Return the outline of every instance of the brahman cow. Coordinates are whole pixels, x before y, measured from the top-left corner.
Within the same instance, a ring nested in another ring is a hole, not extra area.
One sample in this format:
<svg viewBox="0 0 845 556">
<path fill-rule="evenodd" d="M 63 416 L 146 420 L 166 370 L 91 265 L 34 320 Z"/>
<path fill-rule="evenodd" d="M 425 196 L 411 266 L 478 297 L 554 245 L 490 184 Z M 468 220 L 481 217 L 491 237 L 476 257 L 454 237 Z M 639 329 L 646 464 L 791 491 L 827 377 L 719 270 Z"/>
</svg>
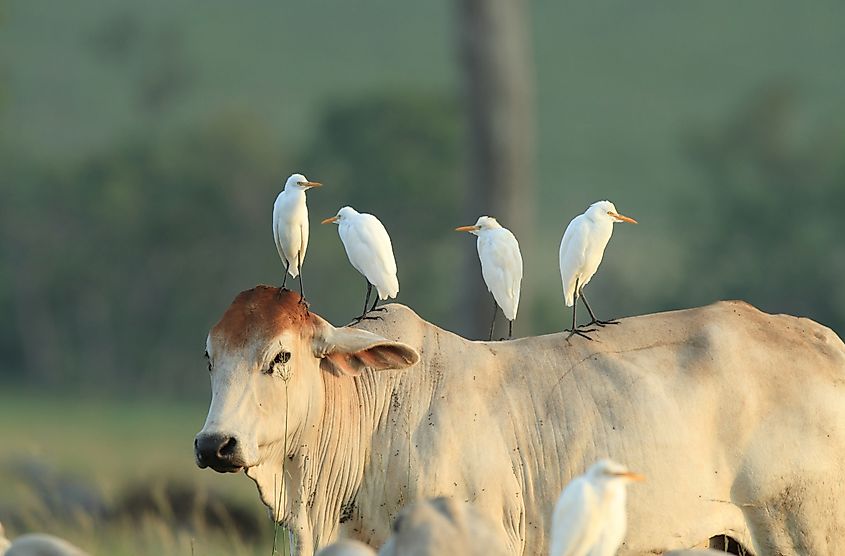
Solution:
<svg viewBox="0 0 845 556">
<path fill-rule="evenodd" d="M 765 314 L 742 302 L 722 302 L 701 308 L 624 319 L 620 325 L 601 329 L 593 341 L 556 334 L 493 343 L 469 341 L 428 323 L 402 305 L 389 305 L 379 319 L 337 329 L 307 309 L 297 294 L 262 285 L 238 295 L 207 337 L 213 396 L 205 425 L 194 441 L 197 464 L 221 472 L 246 471 L 273 517 L 291 530 L 298 553 L 308 555 L 342 535 L 378 547 L 389 537 L 391 524 L 404 505 L 425 498 L 445 495 L 470 502 L 495 526 L 510 555 L 546 554 L 553 504 L 567 482 L 599 458 L 611 457 L 646 475 L 648 481 L 630 492 L 628 533 L 620 554 L 650 554 L 702 545 L 713 535 L 728 534 L 757 554 L 845 554 L 845 345 L 832 331 L 808 319 Z"/>
<path fill-rule="evenodd" d="M 433 556 L 450 555 L 473 556 L 508 556 L 507 544 L 496 532 L 495 527 L 476 510 L 472 504 L 446 497 L 439 497 L 433 499 L 417 502 L 405 507 L 394 522 L 392 535 L 380 549 L 378 556 Z"/>
</svg>

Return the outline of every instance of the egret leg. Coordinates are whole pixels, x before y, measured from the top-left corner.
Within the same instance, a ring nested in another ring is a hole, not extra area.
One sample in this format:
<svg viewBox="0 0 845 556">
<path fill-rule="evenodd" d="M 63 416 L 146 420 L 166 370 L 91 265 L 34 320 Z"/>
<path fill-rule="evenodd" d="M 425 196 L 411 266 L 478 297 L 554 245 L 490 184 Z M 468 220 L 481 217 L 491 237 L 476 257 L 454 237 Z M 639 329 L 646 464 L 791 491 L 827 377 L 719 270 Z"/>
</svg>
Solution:
<svg viewBox="0 0 845 556">
<path fill-rule="evenodd" d="M 379 307 L 377 308 L 376 306 L 379 300 L 378 292 L 376 292 L 374 298 L 373 304 L 369 311 L 368 312 L 378 311 L 382 311 L 387 310 L 383 307 Z"/>
<path fill-rule="evenodd" d="M 603 327 L 610 324 L 619 324 L 619 321 L 610 320 L 608 321 L 598 320 L 588 303 L 586 298 L 582 291 L 579 296 L 583 301 L 591 317 L 592 321 L 584 326 L 589 326 L 593 324 L 597 324 L 598 326 Z"/>
<path fill-rule="evenodd" d="M 285 269 L 283 283 L 281 287 L 283 289 L 285 289 L 286 281 L 289 274 L 289 270 L 290 262 L 288 261 L 286 266 Z"/>
<path fill-rule="evenodd" d="M 299 275 L 300 295 L 301 295 L 300 299 L 300 303 L 305 303 L 305 300 L 303 284 L 303 273 L 301 256 L 301 252 L 297 255 L 298 261 Z"/>
<path fill-rule="evenodd" d="M 579 294 L 578 282 L 576 278 L 575 291 L 575 297 L 573 301 L 572 320 L 572 325 L 570 329 L 564 329 L 570 334 L 566 337 L 568 339 L 577 334 L 578 335 L 592 341 L 592 338 L 587 335 L 588 332 L 595 332 L 597 329 L 587 329 L 579 330 L 577 326 L 577 305 Z"/>
<path fill-rule="evenodd" d="M 513 335 L 512 334 L 513 321 L 511 320 L 509 320 L 508 333 L 508 340 L 512 339 Z"/>
<path fill-rule="evenodd" d="M 366 295 L 362 314 L 354 319 L 353 320 L 353 324 L 357 324 L 363 320 L 374 320 L 382 318 L 380 317 L 368 317 L 367 315 L 368 311 L 367 308 L 369 304 L 369 300 L 373 287 L 371 283 L 367 279 L 367 291 Z M 378 301 L 378 294 L 376 294 L 375 300 Z"/>
<path fill-rule="evenodd" d="M 498 307 L 495 298 L 493 298 L 493 313 L 489 334 L 488 341 L 492 341 L 496 316 L 497 315 Z"/>
<path fill-rule="evenodd" d="M 372 289 L 372 286 L 367 279 L 367 290 L 363 309 L 361 315 L 353 319 L 353 324 L 356 324 L 365 318 L 367 311 L 367 307 L 369 303 L 369 300 Z"/>
</svg>

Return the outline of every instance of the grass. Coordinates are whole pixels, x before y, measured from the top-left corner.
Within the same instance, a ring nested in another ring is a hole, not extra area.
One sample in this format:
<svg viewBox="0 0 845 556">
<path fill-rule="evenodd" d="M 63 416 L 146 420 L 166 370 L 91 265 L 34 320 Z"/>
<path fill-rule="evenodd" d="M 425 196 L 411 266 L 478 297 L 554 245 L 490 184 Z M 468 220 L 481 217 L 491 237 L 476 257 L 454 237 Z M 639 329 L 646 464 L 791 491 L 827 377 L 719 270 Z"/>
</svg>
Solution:
<svg viewBox="0 0 845 556">
<path fill-rule="evenodd" d="M 10 538 L 29 532 L 46 532 L 62 536 L 94 554 L 160 554 L 165 555 L 216 554 L 271 554 L 274 529 L 251 481 L 241 475 L 221 475 L 197 468 L 193 460 L 192 439 L 204 421 L 207 405 L 202 403 L 122 402 L 91 399 L 69 399 L 4 388 L 0 392 L 0 435 L 6 447 L 0 455 L 0 514 Z M 91 493 L 108 508 L 107 515 L 78 508 L 68 510 L 63 491 Z M 257 530 L 246 538 L 238 533 L 242 521 Z M 28 472 L 48 486 L 48 495 L 25 476 Z"/>
</svg>

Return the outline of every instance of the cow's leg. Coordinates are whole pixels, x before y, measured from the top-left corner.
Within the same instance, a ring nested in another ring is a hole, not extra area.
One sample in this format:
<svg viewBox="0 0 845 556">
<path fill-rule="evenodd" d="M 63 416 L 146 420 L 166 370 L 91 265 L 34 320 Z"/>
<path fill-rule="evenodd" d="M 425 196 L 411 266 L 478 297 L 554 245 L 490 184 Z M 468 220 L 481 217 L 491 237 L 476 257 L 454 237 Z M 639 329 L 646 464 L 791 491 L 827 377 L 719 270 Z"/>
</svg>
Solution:
<svg viewBox="0 0 845 556">
<path fill-rule="evenodd" d="M 579 330 L 577 326 L 577 305 L 579 294 L 578 280 L 576 278 L 575 291 L 575 296 L 573 301 L 572 320 L 572 325 L 570 329 L 565 329 L 563 330 L 569 332 L 568 339 L 577 334 L 578 335 L 592 341 L 592 338 L 587 335 L 587 333 L 596 331 L 596 329 L 589 329 Z"/>
<path fill-rule="evenodd" d="M 490 327 L 488 341 L 492 341 L 493 334 L 494 330 L 495 322 L 498 310 L 498 306 L 494 297 L 493 299 L 493 313 L 491 322 Z"/>
<path fill-rule="evenodd" d="M 603 327 L 610 324 L 619 324 L 619 321 L 610 320 L 608 321 L 598 320 L 588 303 L 587 299 L 581 291 L 579 297 L 583 300 L 584 304 L 588 311 L 592 320 L 584 326 L 588 327 L 594 324 Z"/>
</svg>

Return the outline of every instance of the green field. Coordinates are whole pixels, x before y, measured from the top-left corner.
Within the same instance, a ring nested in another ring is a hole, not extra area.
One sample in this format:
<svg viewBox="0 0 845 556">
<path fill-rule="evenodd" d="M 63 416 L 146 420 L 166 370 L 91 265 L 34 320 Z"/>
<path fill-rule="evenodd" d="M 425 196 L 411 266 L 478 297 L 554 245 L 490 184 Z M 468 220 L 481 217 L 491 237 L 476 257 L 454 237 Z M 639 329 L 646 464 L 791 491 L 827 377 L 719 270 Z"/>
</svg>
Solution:
<svg viewBox="0 0 845 556">
<path fill-rule="evenodd" d="M 118 402 L 98 400 L 71 400 L 6 389 L 0 392 L 0 435 L 6 447 L 0 456 L 0 513 L 10 537 L 36 531 L 60 534 L 95 554 L 271 554 L 273 530 L 251 481 L 242 475 L 221 475 L 195 467 L 191 443 L 205 416 L 206 405 L 197 404 Z M 77 489 L 89 493 L 120 515 L 105 517 L 87 515 L 84 509 L 65 513 L 67 501 L 57 493 L 59 503 L 42 495 L 25 471 L 39 470 L 36 480 L 55 492 Z M 238 519 L 260 529 L 241 540 L 237 524 L 205 519 L 206 512 L 227 514 L 228 509 L 236 511 Z M 177 508 L 180 496 L 194 499 L 194 508 L 187 513 Z M 139 515 L 130 511 L 133 500 L 142 500 Z"/>
</svg>

